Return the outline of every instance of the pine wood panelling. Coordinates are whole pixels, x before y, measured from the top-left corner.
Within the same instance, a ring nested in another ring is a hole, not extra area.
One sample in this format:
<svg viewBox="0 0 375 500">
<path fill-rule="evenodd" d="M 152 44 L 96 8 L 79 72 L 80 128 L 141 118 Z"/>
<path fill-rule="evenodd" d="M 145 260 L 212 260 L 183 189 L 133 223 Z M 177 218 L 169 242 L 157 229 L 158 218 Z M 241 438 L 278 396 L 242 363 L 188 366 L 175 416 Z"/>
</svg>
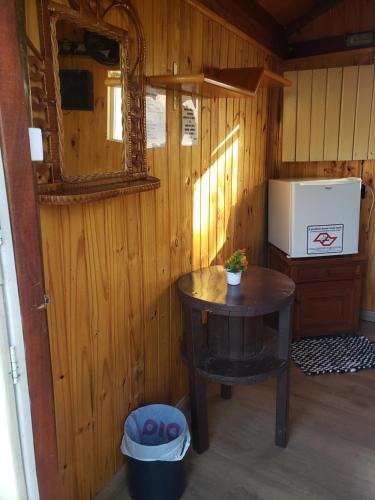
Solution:
<svg viewBox="0 0 375 500">
<path fill-rule="evenodd" d="M 180 153 L 180 132 L 181 110 L 180 101 L 176 97 L 176 107 L 173 98 L 167 101 L 168 111 L 168 164 L 174 173 L 169 178 L 169 207 L 173 207 L 173 211 L 169 208 L 170 228 L 170 296 L 169 329 L 170 334 L 169 365 L 169 384 L 168 401 L 172 399 L 173 395 L 180 394 L 183 389 L 180 385 L 183 380 L 181 365 L 176 364 L 176 360 L 180 358 L 180 345 L 182 325 L 182 316 L 180 303 L 174 283 L 182 273 L 181 268 L 182 247 L 181 242 L 181 223 L 182 219 L 180 189 L 182 183 Z M 179 64 L 181 27 L 181 2 L 174 2 L 168 6 L 168 31 L 167 42 L 169 67 L 173 67 L 173 61 Z"/>
<path fill-rule="evenodd" d="M 372 99 L 374 84 L 374 65 L 369 66 L 362 66 L 359 68 L 358 85 L 357 94 L 356 113 L 354 131 L 353 159 L 357 159 L 361 160 L 367 158 L 368 154 L 369 135 Z"/>
<path fill-rule="evenodd" d="M 232 167 L 231 182 L 231 205 L 229 230 L 230 252 L 232 252 L 236 243 L 236 217 L 238 197 L 238 193 L 241 171 L 240 165 L 239 150 L 240 137 L 241 133 L 240 128 L 240 116 L 239 112 L 240 104 L 239 99 L 232 99 L 233 107 L 233 115 L 232 130 L 237 132 L 231 136 L 232 151 L 231 152 Z M 233 37 L 229 42 L 229 55 L 230 65 L 236 67 L 241 67 L 242 63 L 242 40 Z"/>
<path fill-rule="evenodd" d="M 374 84 L 372 100 L 371 114 L 370 127 L 369 137 L 368 154 L 368 158 L 371 159 L 375 159 L 375 81 L 374 79 Z"/>
<path fill-rule="evenodd" d="M 298 124 L 296 132 L 296 161 L 308 161 L 310 154 L 310 141 L 311 109 L 312 103 L 311 99 L 312 85 L 312 70 L 305 70 L 298 73 L 298 84 L 297 93 L 298 97 L 297 102 L 297 124 Z"/>
<path fill-rule="evenodd" d="M 36 0 L 27 0 L 25 7 L 25 13 L 26 31 L 29 39 L 37 50 L 40 50 L 40 41 L 39 34 L 37 29 L 38 23 L 38 14 Z"/>
<path fill-rule="evenodd" d="M 271 47 L 269 37 L 270 33 L 268 29 L 268 34 L 264 32 L 265 26 L 261 26 L 264 22 L 264 17 L 258 26 L 254 24 L 254 20 L 248 19 L 253 26 L 250 28 L 246 23 L 240 27 L 236 22 L 236 16 L 238 20 L 241 16 L 237 11 L 237 15 L 233 16 L 229 13 L 227 13 L 227 6 L 224 1 L 224 5 L 218 9 L 215 8 L 215 3 L 218 8 L 218 2 L 214 1 L 212 5 L 208 5 L 212 2 L 204 0 L 185 0 L 188 4 L 194 7 L 205 16 L 217 23 L 223 26 L 225 30 L 234 34 L 250 44 L 251 46 L 260 48 L 262 52 L 269 53 L 274 58 L 280 61 L 281 49 L 285 42 L 283 36 L 279 37 L 275 45 Z M 260 26 L 263 32 L 260 36 L 256 37 L 254 33 Z M 261 38 L 264 42 L 265 36 L 268 43 L 262 43 Z M 276 30 L 280 29 L 276 22 Z M 241 19 L 239 24 L 243 24 Z M 265 45 L 270 46 L 268 49 Z"/>
<path fill-rule="evenodd" d="M 341 104 L 340 100 L 342 80 L 342 68 L 329 68 L 327 75 L 326 111 L 325 114 L 325 125 L 324 148 L 323 156 L 324 160 L 336 160 L 338 153 L 338 146 L 339 128 Z"/>
<path fill-rule="evenodd" d="M 257 192 L 255 210 L 255 216 L 254 221 L 256 226 L 259 223 L 257 214 L 261 213 L 266 214 L 266 198 L 267 190 L 263 190 L 263 186 L 267 184 L 267 176 L 266 153 L 268 134 L 268 126 L 267 122 L 268 114 L 268 96 L 269 94 L 266 89 L 262 89 L 261 95 L 262 99 L 259 101 L 260 129 L 260 139 L 258 143 L 260 151 L 259 160 L 255 170 L 257 182 L 256 182 Z M 264 250 L 265 250 L 267 238 L 265 233 L 263 233 L 262 238 L 258 240 L 255 246 L 256 250 L 253 257 L 253 262 L 259 262 L 263 260 Z M 259 59 L 258 65 L 262 66 L 268 66 L 268 58 L 265 54 L 258 51 Z M 262 223 L 265 224 L 265 219 Z"/>
<path fill-rule="evenodd" d="M 203 100 L 198 98 L 198 106 L 199 136 L 200 140 L 199 144 L 192 146 L 192 183 L 193 189 L 192 212 L 193 225 L 192 236 L 192 268 L 197 270 L 200 266 L 201 244 L 201 150 L 202 146 L 201 142 L 202 134 L 202 112 Z M 191 9 L 191 38 L 192 42 L 191 53 L 191 60 L 192 72 L 199 71 L 202 67 L 203 41 L 202 32 L 203 34 L 203 17 L 196 9 Z"/>
<path fill-rule="evenodd" d="M 157 358 L 157 391 L 151 398 L 155 401 L 167 402 L 169 398 L 170 368 L 170 325 L 169 321 L 170 307 L 170 242 L 169 237 L 170 233 L 169 226 L 169 178 L 168 171 L 170 167 L 174 171 L 174 166 L 168 164 L 167 148 L 154 149 L 154 175 L 164 180 L 156 194 L 156 217 L 154 221 L 156 228 L 156 252 L 158 312 L 158 348 L 155 354 Z M 172 67 L 168 66 L 167 52 L 168 48 L 167 30 L 168 14 L 168 0 L 162 0 L 157 4 L 148 2 L 148 8 L 152 8 L 153 26 L 152 42 L 148 45 L 148 53 L 153 55 L 154 64 L 153 69 L 153 74 L 164 74 L 172 71 Z M 145 222 L 148 226 L 152 220 Z M 168 110 L 168 118 L 170 111 L 170 106 Z M 147 256 L 147 251 L 143 256 Z"/>
<path fill-rule="evenodd" d="M 180 104 L 174 109 L 172 92 L 167 93 L 167 148 L 148 149 L 148 172 L 161 179 L 161 187 L 156 191 L 72 207 L 41 207 L 41 222 L 46 288 L 51 298 L 48 315 L 53 368 L 60 469 L 67 500 L 88 500 L 111 478 L 123 460 L 119 450 L 125 416 L 139 404 L 158 401 L 176 403 L 186 391 L 185 368 L 180 355 L 181 309 L 174 285 L 178 277 L 194 268 L 222 262 L 234 248 L 247 246 L 253 263 L 263 263 L 265 255 L 265 206 L 268 169 L 268 136 L 278 137 L 278 132 L 270 125 L 269 102 L 277 113 L 282 94 L 277 90 L 262 89 L 254 99 L 199 99 L 199 142 L 191 147 L 180 147 Z M 187 2 L 171 0 L 135 0 L 144 27 L 147 46 L 147 71 L 148 75 L 172 73 L 174 61 L 182 72 L 199 72 L 203 69 L 264 65 L 271 68 L 278 63 L 268 53 L 224 26 L 206 17 Z M 112 13 L 119 24 L 124 22 L 119 14 Z"/>
<path fill-rule="evenodd" d="M 296 133 L 297 107 L 297 97 L 298 75 L 297 71 L 288 71 L 283 75 L 292 82 L 291 86 L 284 89 L 283 123 L 284 132 L 283 137 L 282 154 L 283 152 L 283 161 L 294 161 L 296 152 Z"/>
<path fill-rule="evenodd" d="M 156 361 L 155 353 L 158 353 L 159 333 L 158 310 L 158 278 L 159 268 L 157 262 L 157 252 L 147 250 L 156 249 L 157 235 L 156 223 L 153 228 L 146 224 L 141 224 L 142 238 L 142 256 L 146 252 L 148 252 L 148 258 L 143 261 L 142 266 L 143 298 L 143 320 L 145 349 L 144 354 L 145 360 L 144 395 L 145 401 L 152 402 L 156 401 L 158 393 L 158 377 L 159 365 Z M 151 197 L 149 193 L 140 193 L 141 221 L 155 221 L 156 205 L 156 192 L 153 192 Z M 149 40 L 153 35 L 153 6 L 148 4 L 147 0 L 143 0 L 138 6 L 139 14 L 143 21 L 143 26 L 146 40 Z M 146 70 L 147 74 L 151 74 L 153 70 L 154 64 L 153 52 L 151 51 L 146 59 Z M 154 171 L 154 150 L 148 150 L 147 158 L 148 162 L 148 172 Z M 131 360 L 129 356 L 127 363 L 130 364 Z"/>
<path fill-rule="evenodd" d="M 356 111 L 357 90 L 358 82 L 358 67 L 352 66 L 343 68 L 342 96 L 341 101 L 340 128 L 339 139 L 338 160 L 344 160 L 353 157 L 353 149 L 354 131 Z"/>
<path fill-rule="evenodd" d="M 181 208 L 180 221 L 181 230 L 179 243 L 180 253 L 180 267 L 179 274 L 185 274 L 191 270 L 192 256 L 192 151 L 193 147 L 181 147 L 180 152 L 181 177 L 178 189 L 178 194 L 180 198 L 180 210 Z M 181 73 L 190 73 L 192 65 L 192 42 L 191 33 L 192 11 L 186 3 L 182 2 L 180 5 L 180 19 L 184 21 L 180 21 L 180 41 L 184 39 L 184 43 L 180 43 L 180 69 Z M 179 322 L 176 327 L 171 323 L 171 328 L 175 335 L 173 335 L 175 348 L 172 359 L 172 366 L 177 367 L 174 385 L 172 392 L 177 394 L 181 394 L 185 391 L 186 377 L 185 371 L 181 363 L 176 364 L 174 360 L 179 358 L 182 333 L 182 309 L 178 302 Z M 199 99 L 196 100 L 199 106 Z"/>
<path fill-rule="evenodd" d="M 325 121 L 325 102 L 327 79 L 327 69 L 322 69 L 313 71 L 312 84 L 311 120 L 310 135 L 310 152 L 309 150 L 310 161 L 313 161 L 323 157 L 324 145 L 324 128 L 322 125 Z"/>
<path fill-rule="evenodd" d="M 217 246 L 218 252 L 216 262 L 223 262 L 226 256 L 225 252 L 226 232 L 226 213 L 225 209 L 226 205 L 226 153 L 226 114 L 227 100 L 218 99 L 218 136 L 216 148 L 213 151 L 217 158 L 218 168 L 217 206 Z M 221 28 L 220 43 L 220 48 L 219 65 L 220 69 L 226 68 L 228 60 L 229 36 L 227 30 Z"/>
<path fill-rule="evenodd" d="M 264 7 L 278 22 L 284 26 L 286 26 L 292 22 L 306 14 L 314 5 L 314 0 L 284 0 L 282 3 L 277 0 L 258 0 L 258 3 Z"/>
<path fill-rule="evenodd" d="M 211 148 L 210 146 L 209 188 L 210 194 L 209 205 L 209 239 L 208 243 L 209 253 L 209 263 L 215 264 L 217 252 L 217 223 L 212 222 L 217 219 L 218 203 L 218 156 L 217 152 L 218 134 L 218 123 L 219 99 L 210 99 L 211 106 L 209 131 Z M 219 67 L 220 61 L 221 26 L 216 23 L 212 23 L 210 34 L 211 54 L 211 65 L 216 68 Z"/>
<path fill-rule="evenodd" d="M 374 88 L 374 65 L 355 66 L 333 67 L 309 70 L 305 69 L 295 72 L 285 72 L 297 81 L 292 87 L 284 90 L 283 155 L 284 161 L 309 161 L 364 160 L 369 159 L 370 132 L 373 94 Z"/>
<path fill-rule="evenodd" d="M 247 100 L 240 99 L 239 104 L 239 167 L 238 184 L 237 188 L 238 196 L 236 210 L 236 226 L 234 238 L 235 238 L 235 248 L 240 240 L 244 240 L 246 231 L 248 228 L 245 223 L 246 219 L 245 206 L 246 193 L 245 188 L 245 173 L 247 169 L 246 144 L 245 132 L 247 120 L 246 111 Z M 249 53 L 249 48 L 247 44 L 242 43 L 242 60 L 240 64 L 244 66 L 250 66 Z"/>
<path fill-rule="evenodd" d="M 200 225 L 201 229 L 200 244 L 200 267 L 205 267 L 209 265 L 209 233 L 210 193 L 210 178 L 211 156 L 210 127 L 211 99 L 206 98 L 202 98 L 201 104 L 202 108 L 201 115 L 201 169 L 199 182 L 200 186 Z M 203 67 L 208 67 L 211 60 L 212 52 L 212 28 L 213 22 L 207 18 L 203 18 L 203 31 L 206 35 L 202 48 L 202 61 Z"/>
</svg>

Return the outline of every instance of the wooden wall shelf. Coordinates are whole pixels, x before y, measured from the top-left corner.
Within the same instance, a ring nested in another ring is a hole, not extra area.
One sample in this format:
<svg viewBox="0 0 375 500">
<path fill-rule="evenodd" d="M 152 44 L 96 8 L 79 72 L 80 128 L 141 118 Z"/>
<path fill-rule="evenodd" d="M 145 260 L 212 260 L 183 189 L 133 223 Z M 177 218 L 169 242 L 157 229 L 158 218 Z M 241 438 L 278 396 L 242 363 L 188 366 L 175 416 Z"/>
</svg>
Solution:
<svg viewBox="0 0 375 500">
<path fill-rule="evenodd" d="M 136 180 L 119 180 L 113 182 L 109 181 L 105 184 L 81 183 L 77 184 L 69 183 L 62 183 L 50 185 L 43 190 L 42 185 L 39 189 L 39 203 L 45 205 L 71 205 L 97 201 L 118 196 L 132 194 L 156 189 L 160 187 L 160 180 L 153 177 L 145 177 L 147 178 Z"/>
<path fill-rule="evenodd" d="M 290 86 L 292 83 L 282 76 L 267 69 L 259 67 L 252 67 L 250 68 L 235 68 L 219 70 L 211 74 L 202 73 L 182 75 L 163 75 L 151 76 L 146 79 L 147 83 L 154 87 L 160 87 L 169 90 L 174 90 L 190 94 L 200 95 L 206 97 L 241 98 L 255 96 L 259 87 L 281 87 Z"/>
</svg>

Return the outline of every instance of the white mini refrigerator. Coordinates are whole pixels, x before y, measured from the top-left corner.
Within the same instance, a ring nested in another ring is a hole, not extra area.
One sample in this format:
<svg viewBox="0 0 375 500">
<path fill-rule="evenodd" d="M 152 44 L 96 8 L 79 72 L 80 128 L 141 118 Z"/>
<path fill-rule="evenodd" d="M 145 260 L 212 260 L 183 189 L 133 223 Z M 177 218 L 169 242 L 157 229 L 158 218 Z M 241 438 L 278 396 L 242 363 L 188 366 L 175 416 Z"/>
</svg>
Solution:
<svg viewBox="0 0 375 500">
<path fill-rule="evenodd" d="M 334 255 L 354 254 L 358 253 L 361 183 L 361 178 L 345 178 L 343 179 L 277 179 L 269 181 L 268 239 L 270 243 L 277 247 L 292 258 L 318 257 Z"/>
</svg>

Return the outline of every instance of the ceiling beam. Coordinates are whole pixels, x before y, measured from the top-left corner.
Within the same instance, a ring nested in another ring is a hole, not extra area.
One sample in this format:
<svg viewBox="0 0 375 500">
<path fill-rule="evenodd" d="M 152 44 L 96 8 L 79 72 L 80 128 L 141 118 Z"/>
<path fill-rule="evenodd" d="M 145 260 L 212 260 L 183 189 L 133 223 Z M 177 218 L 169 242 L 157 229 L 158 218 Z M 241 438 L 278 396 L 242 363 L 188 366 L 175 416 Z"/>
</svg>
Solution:
<svg viewBox="0 0 375 500">
<path fill-rule="evenodd" d="M 286 54 L 287 42 L 284 28 L 262 7 L 254 0 L 233 0 L 229 3 L 228 0 L 197 0 L 192 3 L 202 5 L 234 26 L 273 52 L 282 57 Z"/>
<path fill-rule="evenodd" d="M 355 47 L 349 46 L 346 40 L 346 35 L 339 35 L 337 36 L 327 37 L 299 42 L 294 42 L 289 44 L 287 59 L 302 58 L 331 53 L 343 52 L 369 48 L 375 46 L 373 39 L 369 39 L 369 42 L 360 46 Z M 362 32 L 366 34 L 367 32 Z"/>
<path fill-rule="evenodd" d="M 345 0 L 315 0 L 315 6 L 305 14 L 299 18 L 290 23 L 286 28 L 286 33 L 288 37 L 294 34 L 317 18 L 325 13 L 332 8 Z"/>
</svg>

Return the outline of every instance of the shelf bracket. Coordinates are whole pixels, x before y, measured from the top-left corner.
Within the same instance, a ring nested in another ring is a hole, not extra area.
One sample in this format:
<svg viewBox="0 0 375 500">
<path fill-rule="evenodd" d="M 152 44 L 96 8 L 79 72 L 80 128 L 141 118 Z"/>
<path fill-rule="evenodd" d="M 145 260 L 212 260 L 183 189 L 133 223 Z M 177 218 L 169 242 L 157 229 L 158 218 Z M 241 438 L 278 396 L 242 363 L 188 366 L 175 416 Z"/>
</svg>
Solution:
<svg viewBox="0 0 375 500">
<path fill-rule="evenodd" d="M 178 97 L 177 92 L 175 89 L 173 92 L 173 110 L 176 111 L 177 109 L 177 99 Z M 178 66 L 176 62 L 173 62 L 173 75 L 177 75 L 178 71 Z"/>
</svg>

